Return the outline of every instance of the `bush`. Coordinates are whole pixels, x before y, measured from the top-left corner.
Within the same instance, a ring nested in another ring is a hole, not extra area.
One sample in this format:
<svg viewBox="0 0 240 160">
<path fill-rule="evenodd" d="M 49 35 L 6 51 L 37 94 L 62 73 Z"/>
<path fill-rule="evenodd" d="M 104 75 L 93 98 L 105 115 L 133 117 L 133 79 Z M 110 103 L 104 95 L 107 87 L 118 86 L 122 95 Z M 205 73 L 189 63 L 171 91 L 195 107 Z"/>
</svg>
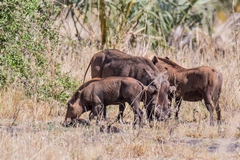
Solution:
<svg viewBox="0 0 240 160">
<path fill-rule="evenodd" d="M 27 95 L 31 97 L 33 96 L 37 96 L 37 98 L 47 100 L 45 99 L 53 98 L 57 100 L 64 101 L 68 98 L 68 90 L 76 87 L 75 82 L 67 75 L 62 74 L 60 71 L 59 64 L 55 62 L 51 57 L 54 52 L 53 48 L 58 42 L 58 35 L 57 31 L 54 27 L 54 23 L 53 16 L 60 10 L 48 2 L 36 0 L 17 1 L 15 0 L 3 0 L 0 4 L 0 71 L 0 89 L 13 84 L 24 88 Z"/>
</svg>

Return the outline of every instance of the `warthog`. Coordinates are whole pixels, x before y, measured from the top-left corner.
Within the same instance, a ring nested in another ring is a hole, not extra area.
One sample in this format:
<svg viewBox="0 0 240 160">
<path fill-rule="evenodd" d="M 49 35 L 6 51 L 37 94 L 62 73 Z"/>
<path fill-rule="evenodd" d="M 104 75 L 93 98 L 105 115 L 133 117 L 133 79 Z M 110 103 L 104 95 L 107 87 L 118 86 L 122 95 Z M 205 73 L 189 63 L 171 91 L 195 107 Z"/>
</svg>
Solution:
<svg viewBox="0 0 240 160">
<path fill-rule="evenodd" d="M 74 119 L 78 119 L 84 112 L 91 111 L 90 117 L 89 118 L 90 120 L 97 116 L 97 122 L 99 121 L 101 113 L 104 107 L 105 106 L 113 104 L 121 104 L 127 102 L 132 107 L 134 114 L 134 127 L 138 120 L 141 128 L 143 124 L 143 114 L 139 106 L 141 101 L 145 102 L 146 93 L 152 95 L 157 93 L 157 88 L 153 86 L 145 86 L 139 81 L 133 78 L 127 77 L 108 77 L 106 78 L 101 78 L 93 79 L 88 82 L 84 83 L 77 91 L 68 102 L 67 112 L 65 117 L 64 126 L 68 126 Z"/>
<path fill-rule="evenodd" d="M 118 50 L 112 49 L 108 49 L 97 53 L 93 56 L 88 66 L 84 76 L 84 81 L 89 68 L 91 65 L 91 74 L 92 78 L 99 77 L 103 78 L 106 77 L 114 76 L 131 77 L 137 79 L 145 85 L 155 86 L 156 88 L 160 89 L 163 81 L 169 81 L 164 76 L 168 73 L 162 74 L 164 73 L 159 72 L 158 68 L 148 59 L 143 57 L 136 56 L 132 56 Z M 148 100 L 149 104 L 146 108 L 147 114 L 148 119 L 152 119 L 153 115 L 159 118 L 162 111 L 167 111 L 168 105 L 169 104 L 168 100 L 162 99 L 161 106 L 157 107 L 155 103 L 154 105 L 152 102 L 153 97 L 148 95 Z M 119 108 L 120 111 L 118 116 L 120 120 L 122 120 L 123 112 L 125 108 L 125 105 L 120 105 Z M 161 93 L 161 97 L 164 97 L 165 93 Z M 106 113 L 104 113 L 104 117 L 106 117 Z"/>
<path fill-rule="evenodd" d="M 210 125 L 214 125 L 214 120 L 213 116 L 214 106 L 216 107 L 217 117 L 218 122 L 220 123 L 221 117 L 221 112 L 219 104 L 219 100 L 223 81 L 222 73 L 213 68 L 205 66 L 195 68 L 187 69 L 184 68 L 172 61 L 167 58 L 161 58 L 155 56 L 152 60 L 153 64 L 161 71 L 167 69 L 169 73 L 169 77 L 170 85 L 176 86 L 176 93 L 175 98 L 176 106 L 176 113 L 175 118 L 178 119 L 178 114 L 182 100 L 196 102 L 194 101 L 199 101 L 204 100 L 206 108 L 207 108 L 210 114 Z"/>
</svg>

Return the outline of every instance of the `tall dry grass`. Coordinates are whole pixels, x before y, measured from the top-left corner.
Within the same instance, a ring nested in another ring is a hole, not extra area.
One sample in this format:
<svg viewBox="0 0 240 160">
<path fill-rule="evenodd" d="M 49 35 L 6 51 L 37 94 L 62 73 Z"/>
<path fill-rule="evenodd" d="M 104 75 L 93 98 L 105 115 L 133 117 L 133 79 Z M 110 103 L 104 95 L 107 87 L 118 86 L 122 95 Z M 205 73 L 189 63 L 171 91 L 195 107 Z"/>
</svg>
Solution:
<svg viewBox="0 0 240 160">
<path fill-rule="evenodd" d="M 91 127 L 67 128 L 63 128 L 59 123 L 63 121 L 66 108 L 60 107 L 57 102 L 39 102 L 34 99 L 29 99 L 25 97 L 22 89 L 14 88 L 1 92 L 0 105 L 1 126 L 0 129 L 0 152 L 2 159 L 223 159 L 230 158 L 235 159 L 239 158 L 239 150 L 229 151 L 229 146 L 239 143 L 234 139 L 240 137 L 239 124 L 240 115 L 239 108 L 239 63 L 236 58 L 232 56 L 213 58 L 207 62 L 199 55 L 194 55 L 198 60 L 192 59 L 192 55 L 183 50 L 175 54 L 167 53 L 158 53 L 159 56 L 167 56 L 186 68 L 195 67 L 202 65 L 209 65 L 215 67 L 223 73 L 224 81 L 220 104 L 222 109 L 222 114 L 223 124 L 220 126 L 209 127 L 209 114 L 202 102 L 191 103 L 189 102 L 183 102 L 180 112 L 180 119 L 178 123 L 173 120 L 167 122 L 147 124 L 143 129 L 132 130 L 131 124 L 121 125 L 117 123 L 115 126 L 121 129 L 121 132 L 115 134 L 101 133 L 93 121 Z M 59 61 L 62 59 L 63 72 L 69 72 L 74 78 L 79 79 L 80 86 L 87 65 L 92 55 L 98 51 L 91 47 L 85 47 L 80 50 L 76 50 L 73 54 L 66 54 L 62 51 Z M 118 111 L 118 107 L 110 106 L 108 109 L 109 122 L 115 120 Z M 125 120 L 130 123 L 134 120 L 129 106 L 126 112 Z M 149 57 L 153 56 L 155 53 L 141 53 L 143 50 L 130 50 L 127 52 L 136 55 L 137 52 Z M 86 114 L 83 118 L 87 118 Z M 88 79 L 90 77 L 88 72 Z M 7 126 L 13 126 L 12 128 Z"/>
<path fill-rule="evenodd" d="M 114 133 L 100 132 L 100 126 L 106 123 L 101 121 L 101 125 L 96 127 L 94 120 L 90 126 L 81 126 L 77 128 L 64 128 L 60 124 L 64 119 L 66 108 L 62 106 L 56 101 L 40 102 L 36 99 L 29 99 L 25 97 L 23 89 L 12 86 L 0 93 L 0 151 L 1 159 L 229 159 L 238 159 L 240 156 L 240 145 L 238 139 L 240 136 L 240 92 L 239 88 L 240 84 L 240 68 L 239 51 L 236 51 L 236 47 L 228 43 L 224 44 L 225 56 L 219 55 L 212 48 L 216 44 L 212 41 L 205 34 L 198 32 L 203 35 L 199 38 L 199 43 L 201 47 L 197 47 L 193 50 L 188 47 L 184 47 L 180 49 L 176 48 L 169 50 L 160 49 L 156 52 L 150 51 L 148 41 L 139 41 L 135 47 L 131 46 L 126 42 L 124 47 L 119 46 L 119 49 L 124 51 L 129 54 L 143 56 L 150 58 L 156 55 L 163 57 L 167 56 L 174 61 L 186 68 L 190 68 L 205 65 L 214 67 L 223 73 L 223 88 L 220 100 L 220 104 L 222 111 L 222 125 L 213 127 L 209 126 L 209 114 L 202 101 L 193 103 L 187 102 L 182 102 L 178 123 L 172 119 L 166 122 L 155 122 L 149 123 L 145 121 L 146 125 L 141 129 L 132 130 L 133 115 L 129 106 L 125 112 L 125 120 L 128 124 L 122 125 L 116 122 L 112 125 L 120 129 L 120 133 Z M 57 49 L 58 53 L 52 58 L 62 64 L 61 67 L 62 72 L 68 73 L 75 79 L 79 81 L 80 87 L 87 66 L 93 54 L 99 51 L 95 45 L 84 46 L 80 44 L 75 40 L 66 39 Z M 114 106 L 109 106 L 107 114 L 109 119 L 109 123 L 114 121 L 117 115 L 118 107 Z M 86 78 L 90 80 L 90 70 Z M 89 114 L 85 114 L 82 118 L 87 118 Z M 201 38 L 205 40 L 200 42 Z"/>
</svg>

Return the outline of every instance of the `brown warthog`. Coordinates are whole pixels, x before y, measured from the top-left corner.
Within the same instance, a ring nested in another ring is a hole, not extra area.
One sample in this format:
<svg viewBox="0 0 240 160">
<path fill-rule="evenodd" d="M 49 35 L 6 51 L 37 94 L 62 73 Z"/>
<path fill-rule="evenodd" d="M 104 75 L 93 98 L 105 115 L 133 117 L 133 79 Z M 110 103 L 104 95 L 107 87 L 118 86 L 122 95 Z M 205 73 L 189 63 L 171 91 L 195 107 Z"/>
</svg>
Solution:
<svg viewBox="0 0 240 160">
<path fill-rule="evenodd" d="M 150 86 L 145 86 L 139 81 L 133 78 L 127 77 L 108 77 L 100 79 L 98 78 L 95 80 L 93 79 L 83 84 L 84 87 L 81 86 L 68 102 L 68 106 L 64 124 L 64 126 L 68 126 L 73 120 L 79 118 L 84 112 L 91 111 L 92 113 L 89 118 L 91 120 L 95 116 L 97 116 L 97 123 L 99 119 L 102 111 L 105 106 L 113 104 L 119 104 L 127 102 L 132 107 L 134 114 L 134 127 L 138 120 L 141 127 L 142 126 L 143 120 L 143 114 L 139 106 L 141 101 L 145 102 L 145 94 L 157 94 L 157 88 Z"/>
<path fill-rule="evenodd" d="M 178 114 L 182 100 L 189 101 L 200 101 L 203 99 L 208 110 L 210 114 L 210 125 L 214 125 L 213 113 L 215 104 L 217 115 L 217 119 L 220 124 L 221 117 L 221 112 L 219 104 L 219 101 L 221 90 L 223 80 L 222 73 L 213 68 L 205 66 L 190 69 L 186 69 L 180 66 L 167 58 L 161 58 L 155 56 L 152 60 L 153 64 L 161 71 L 168 69 L 169 77 L 170 84 L 176 86 L 176 96 L 175 94 L 176 102 L 176 113 L 175 118 L 178 119 Z"/>
<path fill-rule="evenodd" d="M 154 86 L 159 89 L 160 89 L 163 81 L 168 81 L 165 75 L 168 73 L 162 74 L 164 73 L 159 72 L 158 68 L 148 59 L 143 57 L 136 56 L 132 56 L 118 50 L 112 49 L 108 49 L 97 53 L 93 56 L 88 66 L 84 76 L 85 81 L 86 73 L 91 65 L 91 74 L 92 78 L 99 77 L 103 78 L 106 77 L 114 76 L 131 77 L 137 79 L 145 85 L 149 85 Z M 148 96 L 148 100 L 149 104 L 146 108 L 147 112 L 147 117 L 152 120 L 152 114 L 158 118 L 160 117 L 160 112 L 167 111 L 169 102 L 164 99 L 158 99 L 164 102 L 158 102 L 162 105 L 157 107 L 155 103 L 154 105 L 152 102 L 153 97 Z M 119 108 L 120 112 L 118 118 L 122 121 L 122 117 L 125 106 L 121 104 Z M 162 92 L 161 96 L 164 97 L 162 94 L 168 94 L 163 92 Z M 104 112 L 104 118 L 106 115 Z"/>
</svg>

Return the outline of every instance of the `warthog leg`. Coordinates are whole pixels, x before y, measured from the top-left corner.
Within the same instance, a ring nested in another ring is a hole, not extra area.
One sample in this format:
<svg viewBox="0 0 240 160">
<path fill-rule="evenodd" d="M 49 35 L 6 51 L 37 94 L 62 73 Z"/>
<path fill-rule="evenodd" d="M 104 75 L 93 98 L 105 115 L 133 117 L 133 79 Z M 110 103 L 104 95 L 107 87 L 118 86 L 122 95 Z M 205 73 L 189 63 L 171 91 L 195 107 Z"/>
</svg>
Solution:
<svg viewBox="0 0 240 160">
<path fill-rule="evenodd" d="M 210 125 L 213 126 L 214 124 L 213 110 L 214 111 L 212 100 L 211 95 L 207 94 L 204 94 L 207 96 L 204 96 L 204 100 L 206 107 L 208 110 L 210 114 Z"/>
<path fill-rule="evenodd" d="M 180 112 L 180 107 L 182 102 L 182 98 L 176 98 L 175 105 L 174 104 L 175 110 L 175 120 L 178 120 L 179 117 L 178 116 L 179 110 Z"/>
<path fill-rule="evenodd" d="M 124 124 L 123 117 L 123 113 L 125 109 L 125 105 L 121 104 L 119 106 L 119 113 L 117 118 L 118 118 L 119 123 Z"/>
<path fill-rule="evenodd" d="M 99 121 L 102 117 L 103 112 L 104 108 L 104 105 L 103 104 L 99 104 L 93 107 L 92 108 L 91 112 L 89 116 L 89 120 L 91 121 L 95 116 L 97 116 L 96 125 L 100 124 L 99 123 Z"/>
<path fill-rule="evenodd" d="M 217 101 L 215 105 L 216 109 L 217 117 L 218 122 L 216 123 L 221 124 L 221 110 L 219 105 L 219 101 Z"/>
<path fill-rule="evenodd" d="M 139 125 L 141 129 L 143 126 L 143 113 L 139 107 L 138 106 L 140 105 L 134 105 L 132 106 L 134 114 L 134 121 L 133 126 L 134 130 L 136 127 L 136 123 L 139 122 Z"/>
</svg>

